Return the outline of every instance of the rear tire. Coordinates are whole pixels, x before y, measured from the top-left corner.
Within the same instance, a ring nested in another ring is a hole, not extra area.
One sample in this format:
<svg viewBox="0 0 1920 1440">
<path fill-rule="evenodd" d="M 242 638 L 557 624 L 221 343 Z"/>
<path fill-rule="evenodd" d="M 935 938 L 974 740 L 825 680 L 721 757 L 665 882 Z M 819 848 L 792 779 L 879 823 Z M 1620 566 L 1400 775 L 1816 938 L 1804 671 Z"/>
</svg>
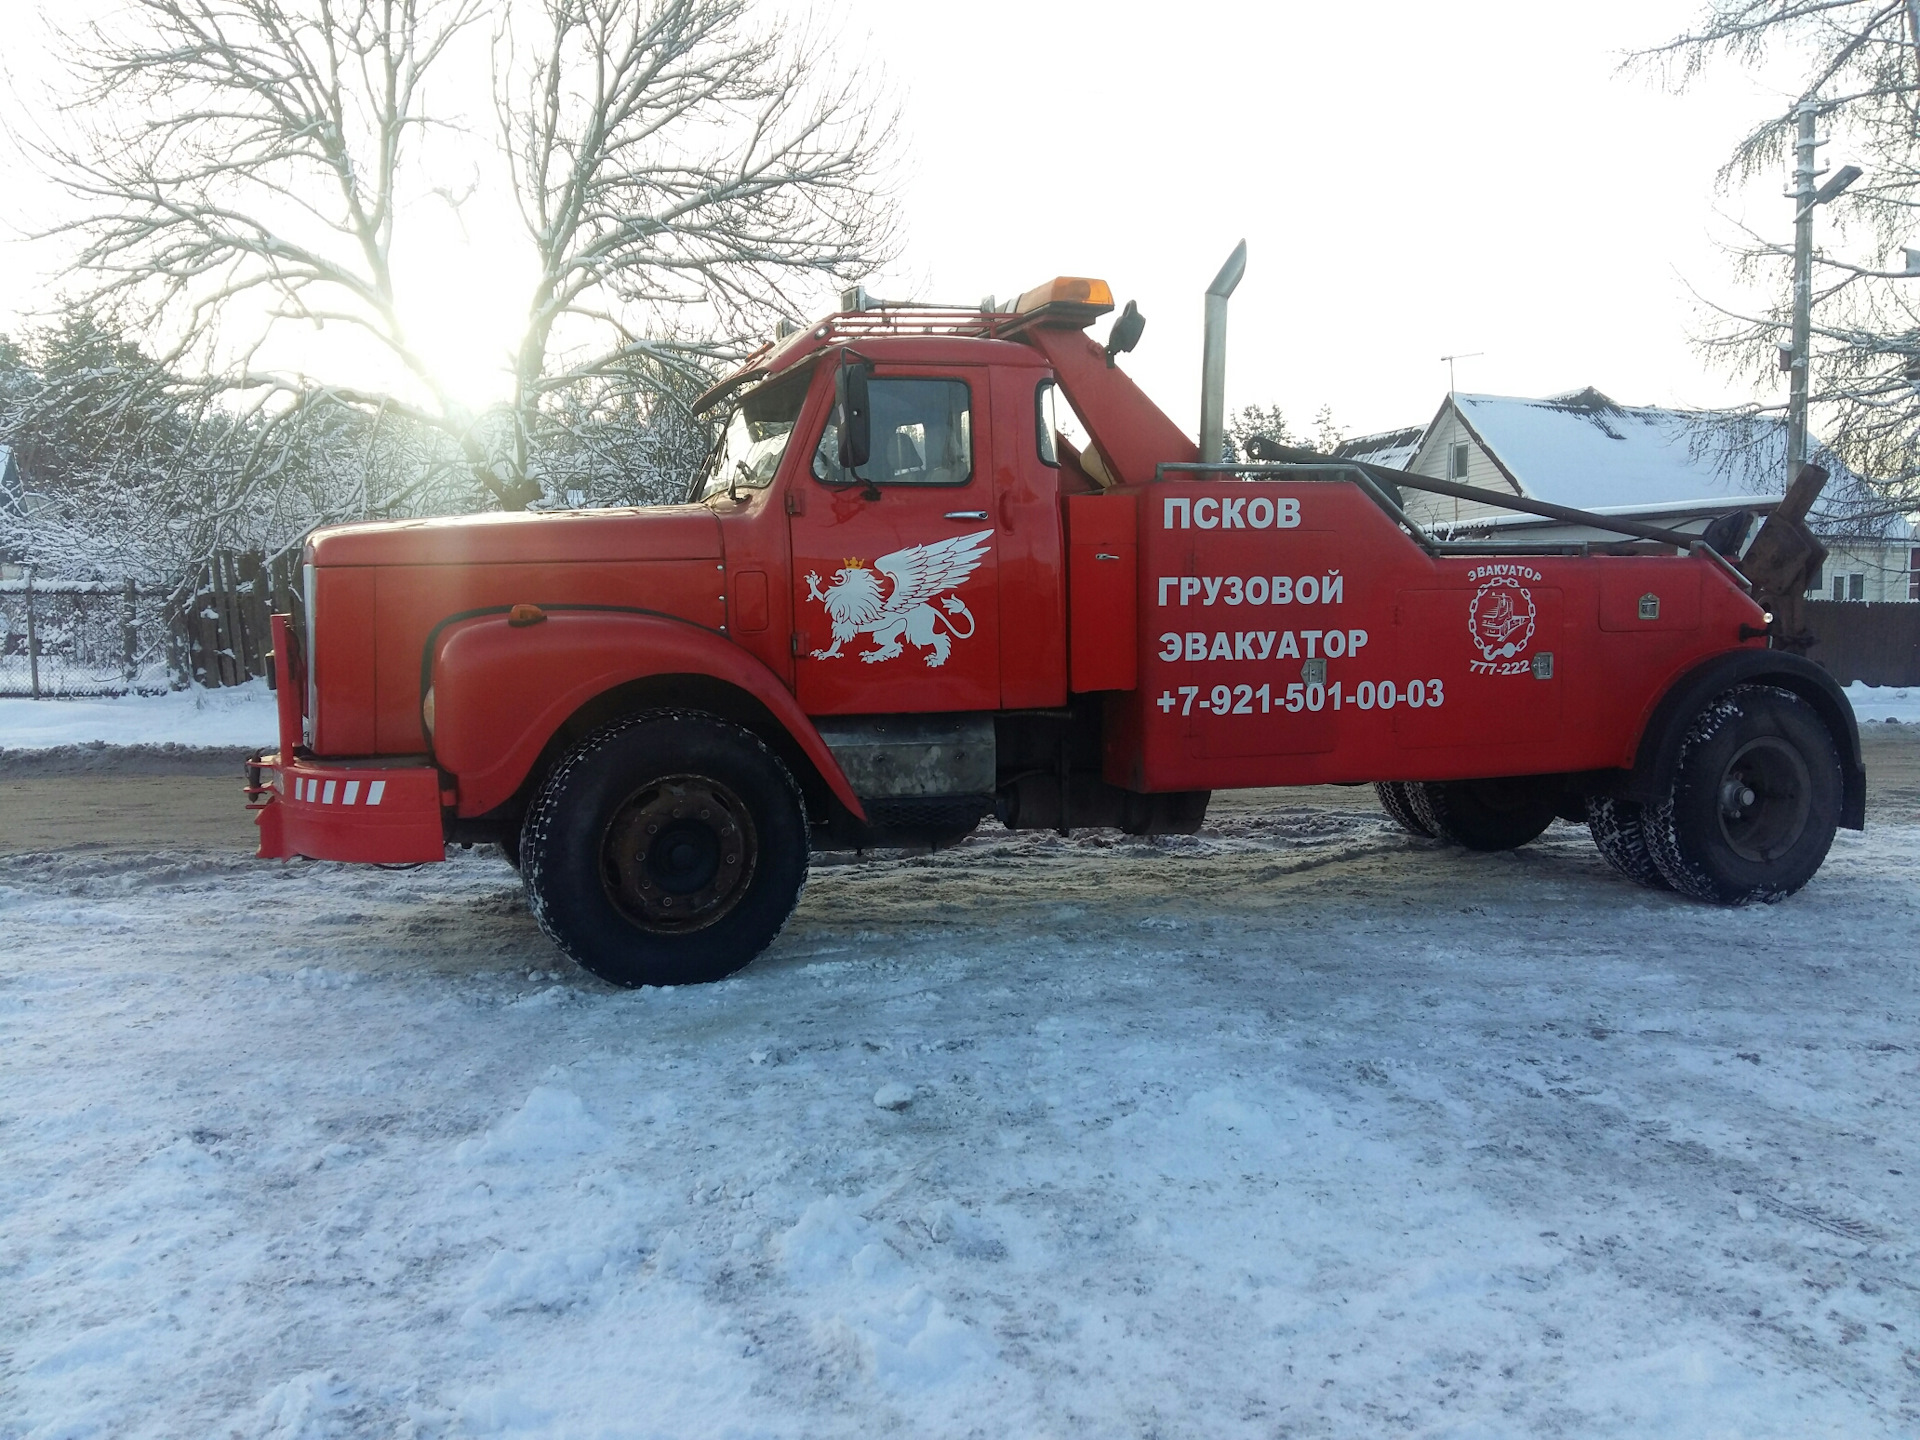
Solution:
<svg viewBox="0 0 1920 1440">
<path fill-rule="evenodd" d="M 1413 800 L 1409 792 L 1414 787 L 1406 782 L 1376 782 L 1374 787 L 1380 804 L 1387 815 L 1409 833 L 1419 838 L 1436 839 L 1436 834 L 1420 818 L 1415 810 Z"/>
<path fill-rule="evenodd" d="M 1611 868 L 1629 880 L 1649 888 L 1664 890 L 1671 888 L 1653 858 L 1644 826 L 1644 807 L 1634 802 L 1599 796 L 1590 796 L 1587 801 L 1587 822 L 1596 846 Z"/>
<path fill-rule="evenodd" d="M 590 735 L 558 764 L 527 813 L 519 840 L 531 912 L 548 938 L 585 969 L 617 986 L 676 985 L 716 981 L 744 967 L 770 943 L 792 913 L 806 875 L 811 847 L 802 796 L 784 764 L 750 732 L 705 715 L 664 711 L 622 719 Z"/>
<path fill-rule="evenodd" d="M 1478 851 L 1491 852 L 1514 849 L 1539 837 L 1557 817 L 1558 792 L 1536 777 L 1511 777 L 1455 781 L 1410 783 L 1407 787 L 1415 815 L 1440 839 Z"/>
<path fill-rule="evenodd" d="M 1824 722 L 1806 701 L 1786 690 L 1751 684 L 1733 688 L 1707 704 L 1692 721 L 1683 739 L 1668 795 L 1648 807 L 1643 821 L 1651 855 L 1662 876 L 1675 890 L 1694 898 L 1727 905 L 1778 901 L 1800 889 L 1820 869 L 1836 831 L 1844 794 L 1838 749 Z"/>
</svg>

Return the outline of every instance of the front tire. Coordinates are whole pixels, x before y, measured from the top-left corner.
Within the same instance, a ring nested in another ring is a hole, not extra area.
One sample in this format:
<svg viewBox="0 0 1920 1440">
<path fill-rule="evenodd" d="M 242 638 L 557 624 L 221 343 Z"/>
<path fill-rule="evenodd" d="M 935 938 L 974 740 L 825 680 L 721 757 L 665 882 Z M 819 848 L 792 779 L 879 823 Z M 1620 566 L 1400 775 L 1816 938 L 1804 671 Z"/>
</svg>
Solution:
<svg viewBox="0 0 1920 1440">
<path fill-rule="evenodd" d="M 613 723 L 589 736 L 559 762 L 522 822 L 520 846 L 531 911 L 545 934 L 581 967 L 617 986 L 676 985 L 716 981 L 744 967 L 770 943 L 794 909 L 810 862 L 809 834 L 802 797 L 786 766 L 750 732 L 706 715 L 656 711 Z"/>
<path fill-rule="evenodd" d="M 1845 790 L 1837 748 L 1824 722 L 1806 701 L 1783 688 L 1750 685 L 1735 687 L 1708 703 L 1693 720 L 1683 740 L 1668 795 L 1646 809 L 1644 822 L 1650 852 L 1662 876 L 1675 890 L 1694 898 L 1727 905 L 1779 901 L 1804 886 L 1824 861 L 1837 827 Z"/>
<path fill-rule="evenodd" d="M 1558 814 L 1557 792 L 1534 776 L 1411 783 L 1406 788 L 1415 814 L 1440 839 L 1478 851 L 1491 852 L 1514 849 L 1530 842 L 1546 831 Z"/>
</svg>

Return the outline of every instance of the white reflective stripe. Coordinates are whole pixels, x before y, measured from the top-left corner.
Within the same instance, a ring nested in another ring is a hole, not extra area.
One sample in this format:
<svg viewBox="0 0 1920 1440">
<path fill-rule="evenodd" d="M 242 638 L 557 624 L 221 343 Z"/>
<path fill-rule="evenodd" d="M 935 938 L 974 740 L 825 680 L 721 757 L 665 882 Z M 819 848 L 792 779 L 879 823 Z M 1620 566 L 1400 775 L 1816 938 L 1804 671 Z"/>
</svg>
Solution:
<svg viewBox="0 0 1920 1440">
<path fill-rule="evenodd" d="M 338 782 L 329 779 L 325 784 L 320 803 L 327 804 L 333 803 Z"/>
<path fill-rule="evenodd" d="M 314 800 L 317 793 L 318 784 L 316 780 L 309 778 L 304 783 L 304 790 L 303 799 L 310 802 Z"/>
<path fill-rule="evenodd" d="M 347 782 L 344 788 L 341 804 L 350 806 L 355 803 L 361 782 L 356 780 Z"/>
<path fill-rule="evenodd" d="M 369 783 L 367 805 L 375 806 L 380 805 L 387 782 L 383 780 Z"/>
</svg>

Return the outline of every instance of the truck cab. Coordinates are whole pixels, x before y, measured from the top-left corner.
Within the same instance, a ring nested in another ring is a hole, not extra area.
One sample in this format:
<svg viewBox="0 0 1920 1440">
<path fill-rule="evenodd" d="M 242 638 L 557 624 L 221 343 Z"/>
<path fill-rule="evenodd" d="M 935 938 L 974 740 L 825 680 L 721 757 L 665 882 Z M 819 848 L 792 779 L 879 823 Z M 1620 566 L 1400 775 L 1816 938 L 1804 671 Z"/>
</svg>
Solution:
<svg viewBox="0 0 1920 1440">
<path fill-rule="evenodd" d="M 1138 834 L 1194 831 L 1215 788 L 1376 783 L 1386 811 L 1416 833 L 1490 850 L 1526 843 L 1559 816 L 1587 819 L 1603 852 L 1628 878 L 1728 904 L 1789 894 L 1816 871 L 1837 824 L 1861 824 L 1864 786 L 1850 708 L 1822 671 L 1778 646 L 1775 621 L 1740 558 L 1686 536 L 1626 534 L 1618 544 L 1522 548 L 1437 541 L 1399 510 L 1394 487 L 1435 483 L 1308 455 L 1260 462 L 1210 460 L 1117 365 L 1139 328 L 1116 326 L 1104 348 L 1086 331 L 1113 303 L 1104 282 L 1063 277 L 999 310 L 859 305 L 767 345 L 705 395 L 719 438 L 682 504 L 638 509 L 468 517 L 327 528 L 307 544 L 304 622 L 275 617 L 281 745 L 251 768 L 263 856 L 411 862 L 442 859 L 449 843 L 498 843 L 524 874 L 534 915 L 563 951 L 614 983 L 678 983 L 730 974 L 768 944 L 793 908 L 813 848 L 954 843 L 990 815 L 1011 828 L 1113 826 Z M 1068 404 L 1086 431 L 1077 448 L 1058 423 Z"/>
</svg>

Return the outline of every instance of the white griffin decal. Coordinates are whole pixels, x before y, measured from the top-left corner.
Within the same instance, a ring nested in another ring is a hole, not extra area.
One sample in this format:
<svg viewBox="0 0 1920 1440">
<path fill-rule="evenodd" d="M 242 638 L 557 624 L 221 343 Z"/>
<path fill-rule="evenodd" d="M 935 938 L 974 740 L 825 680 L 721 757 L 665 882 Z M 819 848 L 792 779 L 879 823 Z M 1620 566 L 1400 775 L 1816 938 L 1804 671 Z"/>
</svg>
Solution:
<svg viewBox="0 0 1920 1440">
<path fill-rule="evenodd" d="M 953 639 L 970 639 L 976 626 L 966 603 L 950 592 L 959 588 L 982 562 L 992 533 L 990 529 L 930 544 L 908 547 L 883 556 L 870 569 L 859 558 L 848 559 L 824 591 L 817 572 L 806 575 L 811 597 L 823 604 L 832 622 L 832 645 L 811 652 L 814 659 L 839 658 L 843 645 L 864 633 L 872 636 L 874 647 L 859 654 L 862 661 L 873 664 L 902 656 L 904 639 L 924 651 L 928 667 L 943 666 L 951 652 Z M 963 618 L 968 628 L 962 632 L 955 627 L 955 617 Z M 892 582 L 883 597 L 880 575 Z"/>
</svg>

